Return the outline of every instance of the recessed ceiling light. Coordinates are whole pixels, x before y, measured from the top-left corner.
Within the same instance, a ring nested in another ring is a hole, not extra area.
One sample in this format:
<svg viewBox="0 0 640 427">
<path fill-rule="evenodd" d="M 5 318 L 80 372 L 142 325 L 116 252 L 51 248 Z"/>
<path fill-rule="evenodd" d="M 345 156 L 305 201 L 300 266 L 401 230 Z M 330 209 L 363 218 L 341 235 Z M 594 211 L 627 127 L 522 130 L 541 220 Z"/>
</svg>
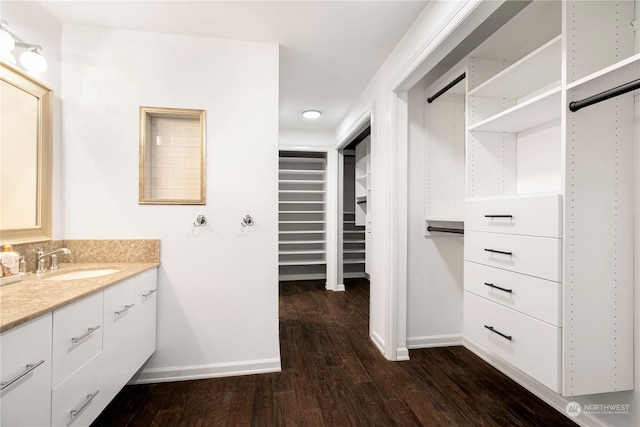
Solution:
<svg viewBox="0 0 640 427">
<path fill-rule="evenodd" d="M 307 110 L 302 113 L 302 115 L 304 118 L 313 119 L 318 118 L 321 116 L 321 112 L 316 110 Z"/>
</svg>

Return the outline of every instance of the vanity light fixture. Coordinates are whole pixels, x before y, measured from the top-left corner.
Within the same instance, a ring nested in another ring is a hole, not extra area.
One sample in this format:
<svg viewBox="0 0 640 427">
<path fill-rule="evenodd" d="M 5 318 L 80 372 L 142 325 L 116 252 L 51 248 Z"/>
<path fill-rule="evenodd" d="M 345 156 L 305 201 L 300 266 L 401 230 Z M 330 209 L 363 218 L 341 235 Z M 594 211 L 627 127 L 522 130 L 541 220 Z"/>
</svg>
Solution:
<svg viewBox="0 0 640 427">
<path fill-rule="evenodd" d="M 30 73 L 38 74 L 44 72 L 47 68 L 47 61 L 40 53 L 42 46 L 25 42 L 9 30 L 6 20 L 0 20 L 0 60 L 2 60 L 16 65 L 16 60 L 13 51 L 18 48 L 24 50 L 20 55 L 20 63 L 23 68 Z"/>
<path fill-rule="evenodd" d="M 321 112 L 317 110 L 307 110 L 302 113 L 302 115 L 303 117 L 309 119 L 315 119 L 320 117 L 321 116 Z"/>
</svg>

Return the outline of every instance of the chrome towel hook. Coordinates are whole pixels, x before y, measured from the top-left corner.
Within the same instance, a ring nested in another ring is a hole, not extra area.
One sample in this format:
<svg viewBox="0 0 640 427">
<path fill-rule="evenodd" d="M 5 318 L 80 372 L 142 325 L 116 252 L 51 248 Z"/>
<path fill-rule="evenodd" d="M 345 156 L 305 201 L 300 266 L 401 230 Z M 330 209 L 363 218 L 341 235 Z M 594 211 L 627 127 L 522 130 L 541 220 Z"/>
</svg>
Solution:
<svg viewBox="0 0 640 427">
<path fill-rule="evenodd" d="M 206 218 L 204 215 L 198 215 L 195 222 L 192 224 L 196 227 L 199 227 L 206 226 L 207 223 Z"/>
<path fill-rule="evenodd" d="M 246 214 L 243 218 L 241 224 L 243 227 L 252 226 L 254 225 L 254 221 L 251 215 Z"/>
</svg>

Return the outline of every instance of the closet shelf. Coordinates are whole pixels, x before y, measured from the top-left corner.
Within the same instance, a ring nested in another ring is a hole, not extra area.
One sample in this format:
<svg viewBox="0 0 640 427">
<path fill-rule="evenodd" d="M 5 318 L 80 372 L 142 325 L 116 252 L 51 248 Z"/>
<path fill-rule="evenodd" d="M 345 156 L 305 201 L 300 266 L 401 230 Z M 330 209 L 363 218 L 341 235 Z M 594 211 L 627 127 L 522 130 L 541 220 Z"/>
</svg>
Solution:
<svg viewBox="0 0 640 427">
<path fill-rule="evenodd" d="M 343 243 L 348 244 L 352 244 L 365 243 L 365 240 L 363 239 L 355 239 L 351 240 L 345 239 L 344 238 Z"/>
<path fill-rule="evenodd" d="M 470 127 L 468 131 L 517 133 L 551 121 L 560 119 L 561 111 L 560 97 L 561 93 L 559 87 L 548 91 L 521 104 L 515 106 Z"/>
<path fill-rule="evenodd" d="M 365 259 L 363 258 L 361 259 L 345 259 L 343 260 L 343 264 L 363 264 L 365 263 Z"/>
<path fill-rule="evenodd" d="M 309 211 L 302 210 L 304 211 L 296 210 L 298 211 L 290 210 L 292 211 L 284 210 L 279 210 L 279 214 L 323 214 L 326 212 L 324 211 L 315 211 L 307 210 Z"/>
<path fill-rule="evenodd" d="M 306 157 L 280 157 L 279 160 L 280 163 L 304 163 L 308 164 L 317 163 L 323 164 L 325 163 L 325 159 L 324 158 Z"/>
<path fill-rule="evenodd" d="M 285 174 L 307 175 L 324 175 L 325 171 L 323 170 L 314 170 L 296 169 L 282 168 L 278 170 L 280 173 Z"/>
<path fill-rule="evenodd" d="M 323 184 L 327 182 L 324 180 L 294 180 L 280 179 L 279 182 L 281 184 L 301 184 L 312 185 Z"/>
<path fill-rule="evenodd" d="M 580 91 L 598 93 L 607 90 L 632 80 L 638 79 L 639 75 L 638 70 L 640 66 L 640 52 L 624 60 L 589 75 L 572 83 L 567 85 L 567 90 L 575 89 L 579 89 Z M 636 94 L 638 92 L 631 92 Z"/>
<path fill-rule="evenodd" d="M 287 220 L 283 221 L 279 221 L 279 224 L 323 224 L 327 222 L 325 221 L 320 220 L 314 221 L 296 220 L 290 221 Z"/>
<path fill-rule="evenodd" d="M 314 201 L 294 201 L 296 200 L 291 201 L 279 200 L 279 203 L 282 204 L 323 204 L 325 203 L 324 200 Z"/>
<path fill-rule="evenodd" d="M 343 249 L 343 253 L 348 254 L 365 253 L 366 253 L 366 250 L 364 249 Z"/>
<path fill-rule="evenodd" d="M 296 230 L 294 231 L 279 231 L 279 234 L 324 234 L 326 230 Z"/>
<path fill-rule="evenodd" d="M 324 250 L 288 250 L 284 251 L 278 251 L 279 255 L 289 255 L 308 254 L 324 254 L 327 252 Z"/>
<path fill-rule="evenodd" d="M 291 240 L 289 241 L 279 241 L 279 245 L 291 245 L 310 244 L 324 244 L 326 240 Z"/>
<path fill-rule="evenodd" d="M 561 58 L 561 47 L 562 36 L 559 35 L 542 46 L 469 92 L 469 96 L 516 99 L 520 98 L 552 83 L 560 80 L 561 74 L 560 62 Z"/>
<path fill-rule="evenodd" d="M 280 266 L 293 266 L 314 265 L 322 265 L 326 264 L 326 260 L 312 260 L 298 261 L 294 261 L 280 260 L 278 264 Z"/>
<path fill-rule="evenodd" d="M 326 192 L 323 190 L 279 190 L 279 193 L 284 194 L 323 194 Z"/>
</svg>

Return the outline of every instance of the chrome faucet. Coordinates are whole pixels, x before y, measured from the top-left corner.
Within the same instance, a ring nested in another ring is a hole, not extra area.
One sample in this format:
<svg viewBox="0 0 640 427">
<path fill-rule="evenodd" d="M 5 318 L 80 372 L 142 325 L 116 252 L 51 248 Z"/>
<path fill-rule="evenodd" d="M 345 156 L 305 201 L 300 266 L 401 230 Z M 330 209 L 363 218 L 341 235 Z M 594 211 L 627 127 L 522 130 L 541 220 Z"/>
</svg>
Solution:
<svg viewBox="0 0 640 427">
<path fill-rule="evenodd" d="M 54 271 L 58 270 L 57 259 L 57 253 L 65 254 L 69 254 L 72 252 L 66 248 L 61 248 L 45 254 L 42 249 L 37 249 L 37 268 L 35 272 L 37 274 L 41 274 L 45 272 L 44 264 L 46 256 L 51 258 L 49 271 Z"/>
</svg>

